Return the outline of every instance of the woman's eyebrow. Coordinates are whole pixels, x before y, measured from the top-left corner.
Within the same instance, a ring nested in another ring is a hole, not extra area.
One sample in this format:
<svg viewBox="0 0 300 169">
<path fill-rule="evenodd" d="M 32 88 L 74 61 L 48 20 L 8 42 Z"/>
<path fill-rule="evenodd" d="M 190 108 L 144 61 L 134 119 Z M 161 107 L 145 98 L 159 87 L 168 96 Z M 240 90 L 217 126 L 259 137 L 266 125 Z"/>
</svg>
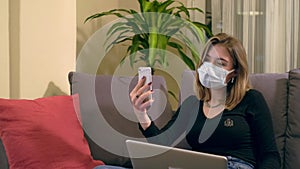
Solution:
<svg viewBox="0 0 300 169">
<path fill-rule="evenodd" d="M 230 62 L 222 57 L 218 57 L 220 56 L 215 57 L 211 56 L 208 52 L 205 57 L 202 59 L 209 58 L 216 58 L 216 60 L 219 60 L 227 63 Z"/>
<path fill-rule="evenodd" d="M 207 54 L 208 57 L 211 58 L 216 58 L 216 60 L 220 60 L 224 62 L 228 63 L 228 60 L 224 59 L 224 58 L 219 56 L 215 57 L 210 56 L 212 55 Z"/>
</svg>

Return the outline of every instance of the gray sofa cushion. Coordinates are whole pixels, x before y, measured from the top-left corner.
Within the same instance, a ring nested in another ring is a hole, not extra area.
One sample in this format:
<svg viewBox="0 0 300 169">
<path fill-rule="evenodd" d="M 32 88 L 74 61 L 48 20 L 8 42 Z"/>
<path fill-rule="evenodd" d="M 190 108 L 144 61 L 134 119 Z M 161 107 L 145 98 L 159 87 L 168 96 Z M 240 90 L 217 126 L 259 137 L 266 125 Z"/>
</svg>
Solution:
<svg viewBox="0 0 300 169">
<path fill-rule="evenodd" d="M 300 113 L 300 69 L 294 69 L 296 70 L 291 70 L 289 74 L 289 99 L 288 97 L 289 102 L 288 109 L 289 113 L 288 118 L 287 135 L 286 144 L 285 165 L 286 169 L 293 169 L 297 166 L 298 168 L 300 165 Z"/>
<path fill-rule="evenodd" d="M 86 137 L 89 143 L 92 155 L 95 159 L 99 159 L 110 165 L 118 165 L 127 167 L 131 167 L 130 159 L 126 157 L 127 151 L 124 138 L 128 136 L 135 138 L 144 138 L 138 128 L 136 117 L 133 112 L 129 97 L 129 93 L 137 82 L 137 77 L 119 77 L 107 75 L 93 75 L 76 72 L 69 72 L 69 80 L 71 87 L 71 94 L 79 93 L 83 126 L 86 133 Z M 165 125 L 172 115 L 171 106 L 168 101 L 167 98 L 166 84 L 164 78 L 160 76 L 153 76 L 153 84 L 154 94 L 153 96 L 158 106 L 153 106 L 151 107 L 150 115 L 159 126 Z M 108 140 L 108 143 L 115 148 L 119 147 L 120 150 L 125 156 L 110 151 L 111 149 L 104 148 L 98 143 L 104 140 Z M 125 135 L 117 145 L 116 143 L 120 139 L 108 139 L 115 136 L 118 135 Z M 98 118 L 100 114 L 105 118 L 101 123 Z M 109 128 L 103 129 L 104 122 L 108 124 Z M 162 112 L 157 114 L 151 112 Z"/>
<path fill-rule="evenodd" d="M 281 156 L 281 162 L 283 163 L 284 162 L 285 140 L 285 134 L 287 122 L 287 112 L 288 82 L 288 74 L 286 73 L 281 74 L 273 73 L 267 73 L 265 74 L 251 74 L 250 77 L 250 81 L 253 88 L 261 92 L 263 95 L 265 99 L 272 114 L 273 124 L 276 140 L 278 149 Z"/>
</svg>

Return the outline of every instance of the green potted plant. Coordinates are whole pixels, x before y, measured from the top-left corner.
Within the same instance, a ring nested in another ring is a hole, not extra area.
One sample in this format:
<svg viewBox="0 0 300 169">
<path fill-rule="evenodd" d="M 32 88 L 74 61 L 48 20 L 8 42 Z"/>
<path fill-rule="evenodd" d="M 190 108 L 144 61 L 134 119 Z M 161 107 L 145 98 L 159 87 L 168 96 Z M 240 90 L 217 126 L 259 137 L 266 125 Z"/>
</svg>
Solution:
<svg viewBox="0 0 300 169">
<path fill-rule="evenodd" d="M 110 49 L 113 45 L 123 43 L 129 42 L 127 52 L 121 61 L 121 64 L 128 56 L 132 67 L 135 62 L 143 61 L 146 66 L 154 67 L 157 64 L 164 66 L 164 67 L 168 65 L 166 54 L 167 47 L 175 49 L 177 51 L 180 58 L 190 69 L 195 70 L 196 65 L 198 62 L 200 57 L 197 48 L 189 37 L 184 34 L 183 26 L 194 37 L 198 40 L 204 42 L 206 38 L 212 36 L 212 32 L 208 26 L 202 23 L 190 20 L 190 11 L 203 12 L 200 8 L 187 8 L 182 2 L 171 0 L 158 1 L 156 0 L 138 0 L 140 8 L 139 12 L 132 9 L 114 9 L 92 15 L 86 18 L 85 22 L 95 19 L 110 15 L 114 15 L 122 19 L 112 25 L 107 34 L 107 41 L 109 43 L 106 49 Z M 192 56 L 188 56 L 188 51 Z"/>
</svg>

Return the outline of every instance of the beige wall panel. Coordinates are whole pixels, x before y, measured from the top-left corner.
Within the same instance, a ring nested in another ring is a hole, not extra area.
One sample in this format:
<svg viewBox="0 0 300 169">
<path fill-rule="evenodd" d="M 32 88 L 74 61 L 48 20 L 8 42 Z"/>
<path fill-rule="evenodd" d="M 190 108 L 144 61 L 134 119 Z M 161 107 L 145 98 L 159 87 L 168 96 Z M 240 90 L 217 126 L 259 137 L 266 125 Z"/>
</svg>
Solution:
<svg viewBox="0 0 300 169">
<path fill-rule="evenodd" d="M 85 19 L 89 16 L 99 12 L 107 11 L 111 9 L 119 7 L 118 6 L 118 0 L 112 0 L 108 1 L 104 0 L 90 0 L 87 4 L 87 0 L 77 0 L 77 9 L 76 13 L 77 23 L 77 54 L 79 53 L 82 47 L 90 36 L 97 30 L 101 27 L 116 17 L 104 17 L 101 19 L 88 22 L 84 23 Z"/>
<path fill-rule="evenodd" d="M 42 97 L 46 92 L 48 84 L 52 81 L 61 90 L 64 92 L 69 93 L 69 86 L 67 76 L 69 71 L 75 70 L 76 43 L 76 1 L 72 0 L 22 0 L 20 3 L 20 98 L 33 98 Z"/>
<path fill-rule="evenodd" d="M 8 22 L 9 14 L 9 5 L 8 7 L 9 1 L 7 0 L 1 0 L 0 3 L 0 20 L 1 22 L 0 31 L 0 77 L 1 81 L 0 86 L 0 98 L 9 98 L 9 28 Z"/>
</svg>

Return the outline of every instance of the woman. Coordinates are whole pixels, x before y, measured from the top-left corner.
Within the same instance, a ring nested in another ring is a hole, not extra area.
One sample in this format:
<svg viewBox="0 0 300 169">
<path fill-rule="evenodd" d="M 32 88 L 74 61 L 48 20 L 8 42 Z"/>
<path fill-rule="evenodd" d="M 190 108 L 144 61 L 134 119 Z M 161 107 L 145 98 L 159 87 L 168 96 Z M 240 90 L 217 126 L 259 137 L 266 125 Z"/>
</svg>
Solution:
<svg viewBox="0 0 300 169">
<path fill-rule="evenodd" d="M 166 126 L 159 130 L 151 120 L 147 114 L 147 109 L 154 101 L 145 99 L 154 92 L 149 89 L 150 84 L 144 84 L 145 79 L 140 80 L 134 89 L 130 92 L 130 97 L 140 124 L 140 128 L 145 137 L 149 140 L 153 142 L 170 145 L 175 142 L 179 135 L 187 130 L 186 140 L 194 151 L 210 153 L 226 156 L 228 160 L 228 169 L 251 169 L 255 168 L 264 169 L 280 169 L 280 158 L 275 141 L 271 117 L 268 107 L 261 93 L 255 90 L 250 88 L 248 76 L 248 68 L 245 49 L 238 40 L 224 33 L 220 33 L 211 38 L 204 49 L 202 59 L 199 64 L 196 74 L 196 84 L 195 86 L 197 98 L 192 96 L 186 99 Z"/>
</svg>

